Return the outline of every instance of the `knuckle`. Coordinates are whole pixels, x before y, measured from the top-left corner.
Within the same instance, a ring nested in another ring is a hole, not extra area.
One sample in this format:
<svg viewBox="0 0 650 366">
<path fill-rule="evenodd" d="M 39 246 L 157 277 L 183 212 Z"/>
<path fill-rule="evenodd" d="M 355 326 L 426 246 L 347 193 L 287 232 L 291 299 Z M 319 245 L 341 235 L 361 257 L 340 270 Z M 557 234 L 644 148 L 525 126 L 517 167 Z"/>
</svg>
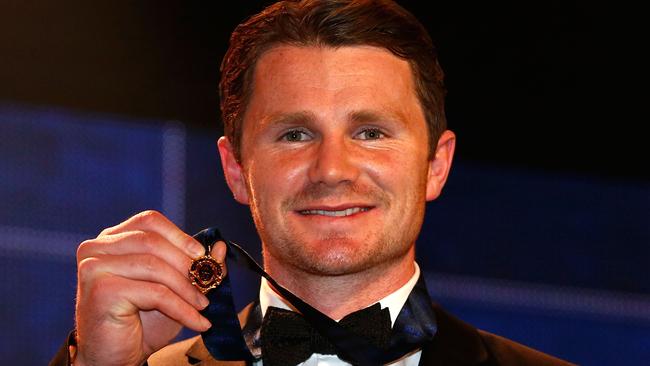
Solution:
<svg viewBox="0 0 650 366">
<path fill-rule="evenodd" d="M 163 215 L 159 212 L 155 210 L 146 210 L 136 215 L 135 219 L 145 224 L 147 223 L 151 224 L 156 222 L 162 219 Z"/>
<path fill-rule="evenodd" d="M 96 273 L 98 269 L 100 264 L 100 259 L 93 257 L 89 257 L 91 258 L 86 258 L 79 262 L 78 267 L 78 271 L 80 279 L 86 279 L 92 275 L 92 274 Z"/>
<path fill-rule="evenodd" d="M 170 290 L 165 286 L 161 284 L 156 283 L 152 285 L 151 291 L 151 295 L 153 300 L 158 303 L 165 301 L 165 300 L 170 298 Z"/>
<path fill-rule="evenodd" d="M 131 235 L 134 241 L 135 241 L 139 244 L 138 245 L 142 251 L 147 252 L 151 249 L 152 245 L 152 243 L 151 234 L 147 232 L 143 231 L 136 231 L 129 235 Z"/>
<path fill-rule="evenodd" d="M 89 283 L 85 286 L 86 290 L 87 298 L 94 302 L 100 303 L 102 299 L 107 299 L 116 293 L 115 288 L 115 284 L 112 280 L 112 276 L 104 275 L 96 278 L 96 280 Z"/>
<path fill-rule="evenodd" d="M 103 282 L 107 282 L 105 280 L 106 275 L 102 277 L 100 268 L 101 262 L 98 258 L 90 257 L 92 258 L 87 258 L 81 261 L 78 266 L 78 283 L 80 288 L 88 289 L 92 293 L 105 289 Z"/>
<path fill-rule="evenodd" d="M 151 253 L 155 252 L 158 248 L 158 244 L 161 237 L 154 232 L 137 231 L 135 234 L 140 245 L 142 251 L 146 253 Z"/>
<path fill-rule="evenodd" d="M 155 256 L 151 255 L 144 255 L 142 259 L 140 264 L 143 269 L 147 272 L 151 273 L 156 272 L 157 268 L 159 268 L 159 261 Z"/>
<path fill-rule="evenodd" d="M 88 256 L 88 254 L 90 251 L 90 247 L 92 247 L 95 242 L 94 239 L 90 239 L 82 242 L 78 245 L 76 253 L 77 261 L 79 262 Z"/>
<path fill-rule="evenodd" d="M 110 235 L 114 233 L 115 231 L 115 227 L 110 227 L 103 229 L 98 235 L 98 237 L 101 237 Z"/>
</svg>

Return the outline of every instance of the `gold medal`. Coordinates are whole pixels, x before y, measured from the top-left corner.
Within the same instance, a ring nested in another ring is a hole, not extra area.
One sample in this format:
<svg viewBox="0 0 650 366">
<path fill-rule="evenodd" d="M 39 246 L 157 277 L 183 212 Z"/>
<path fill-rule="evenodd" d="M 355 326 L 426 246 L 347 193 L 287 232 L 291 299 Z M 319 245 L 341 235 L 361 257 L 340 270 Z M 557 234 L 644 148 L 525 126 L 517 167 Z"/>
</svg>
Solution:
<svg viewBox="0 0 650 366">
<path fill-rule="evenodd" d="M 199 289 L 204 294 L 219 286 L 223 279 L 223 264 L 218 262 L 214 258 L 210 256 L 211 246 L 206 249 L 206 255 L 203 256 L 192 261 L 189 271 L 189 277 L 193 285 Z"/>
</svg>

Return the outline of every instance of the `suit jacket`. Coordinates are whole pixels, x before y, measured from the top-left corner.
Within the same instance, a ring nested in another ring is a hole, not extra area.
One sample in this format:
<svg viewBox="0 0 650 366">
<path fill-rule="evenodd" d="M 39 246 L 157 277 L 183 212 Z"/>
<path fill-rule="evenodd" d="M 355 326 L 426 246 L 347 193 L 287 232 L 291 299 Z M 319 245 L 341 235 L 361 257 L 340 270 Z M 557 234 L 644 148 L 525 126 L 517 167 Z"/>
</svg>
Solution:
<svg viewBox="0 0 650 366">
<path fill-rule="evenodd" d="M 512 341 L 484 331 L 478 330 L 449 314 L 437 305 L 433 303 L 437 324 L 437 331 L 433 341 L 423 347 L 419 365 L 426 366 L 440 365 L 445 366 L 465 366 L 530 365 L 548 366 L 555 365 L 559 366 L 572 364 L 542 353 Z M 186 366 L 190 365 L 207 366 L 246 366 L 245 361 L 223 361 L 213 359 L 203 343 L 201 337 L 197 336 L 168 346 L 153 354 L 148 361 L 148 366 Z M 253 304 L 244 309 L 239 315 L 241 325 L 245 324 Z"/>
</svg>

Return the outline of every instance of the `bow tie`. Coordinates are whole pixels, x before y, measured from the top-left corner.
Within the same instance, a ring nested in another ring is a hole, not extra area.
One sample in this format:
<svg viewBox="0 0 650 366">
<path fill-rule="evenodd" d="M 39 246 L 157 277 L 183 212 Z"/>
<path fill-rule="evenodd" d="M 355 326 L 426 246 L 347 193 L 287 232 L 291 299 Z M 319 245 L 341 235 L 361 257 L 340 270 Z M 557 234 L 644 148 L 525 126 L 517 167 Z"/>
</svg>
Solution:
<svg viewBox="0 0 650 366">
<path fill-rule="evenodd" d="M 326 354 L 337 354 L 336 348 L 307 322 L 300 313 L 274 307 L 269 307 L 262 323 L 261 330 L 261 337 L 263 361 L 265 366 L 277 366 L 296 365 L 308 359 L 313 353 Z M 388 308 L 382 310 L 380 304 L 376 303 L 372 306 L 349 314 L 339 322 L 342 326 L 360 337 L 366 338 L 372 344 L 383 349 L 388 345 L 391 333 L 391 320 Z"/>
</svg>

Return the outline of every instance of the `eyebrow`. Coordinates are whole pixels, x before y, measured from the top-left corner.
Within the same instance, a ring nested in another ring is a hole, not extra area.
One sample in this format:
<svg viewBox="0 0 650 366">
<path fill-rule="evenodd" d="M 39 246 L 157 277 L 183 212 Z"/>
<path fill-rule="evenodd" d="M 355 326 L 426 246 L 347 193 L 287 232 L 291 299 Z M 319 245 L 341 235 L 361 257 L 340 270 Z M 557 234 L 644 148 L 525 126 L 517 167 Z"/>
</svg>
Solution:
<svg viewBox="0 0 650 366">
<path fill-rule="evenodd" d="M 403 124 L 405 121 L 401 114 L 387 111 L 363 110 L 354 111 L 348 114 L 348 118 L 350 121 L 358 123 L 370 123 L 385 120 L 401 123 Z"/>
<path fill-rule="evenodd" d="M 315 121 L 317 117 L 312 113 L 308 111 L 296 111 L 298 112 L 284 113 L 280 113 L 269 116 L 266 120 L 266 124 L 271 125 L 293 125 L 302 124 Z"/>
<path fill-rule="evenodd" d="M 404 124 L 405 120 L 400 113 L 395 113 L 388 111 L 380 111 L 365 109 L 348 112 L 347 120 L 353 123 L 357 123 L 361 124 L 366 123 L 373 123 L 379 121 L 390 121 Z M 265 118 L 266 125 L 279 126 L 288 126 L 312 123 L 318 119 L 314 113 L 304 110 L 306 111 L 301 111 L 286 113 L 278 113 Z"/>
</svg>

